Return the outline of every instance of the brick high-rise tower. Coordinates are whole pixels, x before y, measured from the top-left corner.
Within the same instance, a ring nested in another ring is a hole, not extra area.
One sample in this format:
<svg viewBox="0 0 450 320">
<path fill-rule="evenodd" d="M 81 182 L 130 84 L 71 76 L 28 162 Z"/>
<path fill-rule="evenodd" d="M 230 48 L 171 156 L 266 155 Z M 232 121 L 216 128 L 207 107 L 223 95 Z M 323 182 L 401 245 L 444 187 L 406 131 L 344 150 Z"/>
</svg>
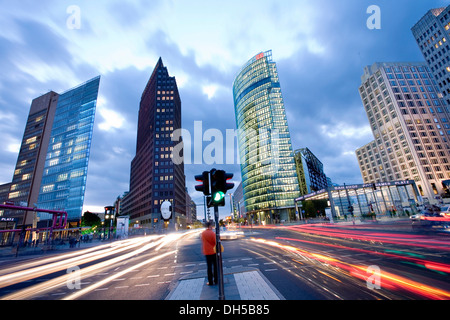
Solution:
<svg viewBox="0 0 450 320">
<path fill-rule="evenodd" d="M 131 164 L 130 185 L 130 191 L 124 198 L 122 204 L 123 209 L 122 214 L 129 215 L 132 223 L 137 223 L 144 227 L 155 229 L 161 227 L 162 220 L 160 208 L 163 201 L 170 201 L 173 209 L 169 225 L 173 226 L 185 223 L 186 215 L 185 190 L 184 164 L 174 164 L 172 160 L 172 151 L 176 143 L 171 140 L 174 130 L 181 129 L 181 102 L 175 77 L 170 77 L 167 69 L 160 58 L 141 97 L 138 122 L 136 150 L 136 155 Z"/>
</svg>

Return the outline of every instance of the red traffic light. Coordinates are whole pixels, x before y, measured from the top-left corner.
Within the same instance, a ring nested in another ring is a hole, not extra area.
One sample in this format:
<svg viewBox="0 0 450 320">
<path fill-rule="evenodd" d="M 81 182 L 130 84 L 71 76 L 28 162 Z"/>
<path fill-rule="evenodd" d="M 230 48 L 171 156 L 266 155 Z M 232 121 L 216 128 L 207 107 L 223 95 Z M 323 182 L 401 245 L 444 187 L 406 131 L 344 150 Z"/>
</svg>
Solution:
<svg viewBox="0 0 450 320">
<path fill-rule="evenodd" d="M 228 183 L 227 181 L 232 179 L 234 175 L 231 173 L 225 173 L 226 185 L 225 183 L 226 187 L 226 190 L 229 190 L 234 188 L 235 184 L 233 183 Z"/>
<path fill-rule="evenodd" d="M 202 183 L 203 184 L 197 185 L 195 187 L 196 191 L 202 192 L 205 196 L 207 196 L 211 194 L 210 190 L 209 179 L 209 172 L 205 171 L 202 175 L 199 175 L 195 176 L 195 180 Z"/>
</svg>

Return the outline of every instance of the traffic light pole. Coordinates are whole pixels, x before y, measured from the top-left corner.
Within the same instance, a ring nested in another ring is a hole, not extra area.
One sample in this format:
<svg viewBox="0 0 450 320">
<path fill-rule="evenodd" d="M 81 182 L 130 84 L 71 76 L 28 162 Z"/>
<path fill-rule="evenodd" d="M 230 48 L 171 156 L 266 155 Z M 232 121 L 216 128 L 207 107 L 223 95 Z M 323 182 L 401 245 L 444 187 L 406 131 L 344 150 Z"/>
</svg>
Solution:
<svg viewBox="0 0 450 320">
<path fill-rule="evenodd" d="M 195 186 L 196 191 L 202 192 L 206 198 L 206 206 L 208 207 L 214 206 L 214 212 L 216 224 L 216 246 L 217 272 L 219 288 L 219 300 L 225 300 L 222 257 L 220 237 L 219 215 L 218 206 L 225 206 L 225 197 L 227 190 L 234 189 L 234 183 L 228 183 L 227 181 L 233 178 L 233 174 L 220 170 L 213 169 L 210 171 L 205 171 L 200 175 L 195 175 L 195 180 L 202 183 Z"/>
<path fill-rule="evenodd" d="M 222 256 L 221 247 L 220 236 L 219 215 L 218 207 L 216 204 L 214 207 L 215 220 L 216 224 L 216 253 L 218 277 L 219 293 L 219 300 L 225 300 L 224 288 L 223 269 Z"/>
</svg>

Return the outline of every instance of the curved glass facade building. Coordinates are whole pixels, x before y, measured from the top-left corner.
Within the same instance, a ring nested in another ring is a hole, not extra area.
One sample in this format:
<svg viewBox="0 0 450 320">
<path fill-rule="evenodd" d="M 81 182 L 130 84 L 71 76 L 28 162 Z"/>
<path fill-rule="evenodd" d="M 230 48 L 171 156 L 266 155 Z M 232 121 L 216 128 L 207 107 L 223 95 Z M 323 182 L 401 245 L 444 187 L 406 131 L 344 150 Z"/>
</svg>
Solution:
<svg viewBox="0 0 450 320">
<path fill-rule="evenodd" d="M 299 196 L 299 187 L 290 135 L 276 65 L 272 60 L 272 51 L 259 53 L 246 63 L 238 74 L 234 82 L 233 89 L 236 123 L 238 131 L 238 140 L 244 198 L 247 214 L 256 214 L 259 221 L 272 222 L 283 220 L 288 221 L 295 216 L 294 199 Z"/>
</svg>

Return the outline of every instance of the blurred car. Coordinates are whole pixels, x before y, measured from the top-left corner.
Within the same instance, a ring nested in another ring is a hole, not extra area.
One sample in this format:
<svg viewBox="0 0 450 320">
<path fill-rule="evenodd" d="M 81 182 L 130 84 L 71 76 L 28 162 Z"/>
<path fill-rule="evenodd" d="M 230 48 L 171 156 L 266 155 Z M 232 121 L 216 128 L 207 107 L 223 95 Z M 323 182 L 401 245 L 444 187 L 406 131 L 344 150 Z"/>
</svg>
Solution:
<svg viewBox="0 0 450 320">
<path fill-rule="evenodd" d="M 244 236 L 243 232 L 241 231 L 225 231 L 220 233 L 220 239 L 223 240 L 234 240 Z"/>
<path fill-rule="evenodd" d="M 412 222 L 412 226 L 413 230 L 422 230 L 444 232 L 450 232 L 450 206 L 443 207 L 439 207 L 432 205 L 434 206 L 427 206 L 421 213 L 413 215 L 410 218 Z"/>
<path fill-rule="evenodd" d="M 450 206 L 444 206 L 440 208 L 441 214 L 443 213 L 444 214 L 450 214 Z"/>
</svg>

